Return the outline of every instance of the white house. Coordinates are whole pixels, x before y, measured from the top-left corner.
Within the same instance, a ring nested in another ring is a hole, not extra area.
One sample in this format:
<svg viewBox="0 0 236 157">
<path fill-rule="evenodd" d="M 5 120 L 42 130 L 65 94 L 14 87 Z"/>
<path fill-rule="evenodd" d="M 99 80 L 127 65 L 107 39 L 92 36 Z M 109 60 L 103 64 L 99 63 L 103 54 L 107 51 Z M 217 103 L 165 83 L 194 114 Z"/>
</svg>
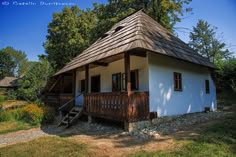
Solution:
<svg viewBox="0 0 236 157">
<path fill-rule="evenodd" d="M 186 44 L 168 31 L 142 11 L 138 11 L 122 20 L 115 25 L 97 41 L 75 58 L 63 68 L 55 74 L 56 78 L 70 72 L 73 76 L 72 83 L 72 88 L 73 98 L 76 99 L 76 104 L 84 105 L 84 113 L 90 116 L 108 118 L 115 120 L 133 122 L 162 116 L 201 112 L 207 109 L 216 110 L 216 92 L 215 85 L 211 76 L 211 72 L 215 66 L 205 58 L 199 55 Z M 84 97 L 76 97 L 80 93 L 85 91 Z"/>
</svg>

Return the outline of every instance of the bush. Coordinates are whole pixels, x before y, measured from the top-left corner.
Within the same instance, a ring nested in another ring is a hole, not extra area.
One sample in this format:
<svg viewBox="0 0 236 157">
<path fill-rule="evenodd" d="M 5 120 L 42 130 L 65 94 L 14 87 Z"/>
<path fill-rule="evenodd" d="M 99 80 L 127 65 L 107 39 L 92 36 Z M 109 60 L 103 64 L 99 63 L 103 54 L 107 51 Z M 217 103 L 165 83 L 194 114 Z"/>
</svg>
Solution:
<svg viewBox="0 0 236 157">
<path fill-rule="evenodd" d="M 10 121 L 15 119 L 16 120 L 21 120 L 22 116 L 22 110 L 21 108 L 13 109 L 4 109 L 6 110 L 1 109 L 1 103 L 0 106 L 0 122 L 6 121 Z"/>
<path fill-rule="evenodd" d="M 10 100 L 16 100 L 17 99 L 17 95 L 16 91 L 12 90 L 9 90 L 7 93 L 7 99 Z"/>
<path fill-rule="evenodd" d="M 0 103 L 0 115 L 1 113 L 1 112 L 3 108 L 1 101 Z"/>
<path fill-rule="evenodd" d="M 6 97 L 2 95 L 0 95 L 0 102 L 2 102 L 6 100 Z"/>
<path fill-rule="evenodd" d="M 35 104 L 28 104 L 30 105 L 25 105 L 27 106 L 23 107 L 22 112 L 22 119 L 29 123 L 33 124 L 34 125 L 39 125 L 41 122 L 43 118 L 43 112 L 42 108 L 39 107 Z"/>
<path fill-rule="evenodd" d="M 23 116 L 22 108 L 14 108 L 16 109 L 11 109 L 11 113 L 15 120 L 21 120 Z"/>
<path fill-rule="evenodd" d="M 13 117 L 9 111 L 1 111 L 0 114 L 0 122 L 9 121 L 13 119 Z"/>
<path fill-rule="evenodd" d="M 48 106 L 43 106 L 43 112 L 44 116 L 43 117 L 43 121 L 41 122 L 49 124 L 53 122 L 55 118 L 56 112 L 55 113 L 55 108 Z"/>
</svg>

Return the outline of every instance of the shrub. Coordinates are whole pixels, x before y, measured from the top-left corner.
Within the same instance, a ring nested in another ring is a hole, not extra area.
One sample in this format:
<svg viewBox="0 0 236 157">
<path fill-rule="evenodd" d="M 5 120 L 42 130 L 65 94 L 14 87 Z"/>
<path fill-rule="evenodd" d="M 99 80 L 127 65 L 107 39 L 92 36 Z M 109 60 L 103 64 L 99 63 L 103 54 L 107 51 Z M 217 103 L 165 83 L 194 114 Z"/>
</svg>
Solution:
<svg viewBox="0 0 236 157">
<path fill-rule="evenodd" d="M 23 107 L 22 112 L 22 119 L 29 123 L 34 124 L 32 125 L 36 125 L 40 124 L 43 118 L 43 112 L 42 108 L 39 107 L 35 104 L 28 104 L 30 105 L 25 105 L 27 106 Z"/>
<path fill-rule="evenodd" d="M 48 106 L 43 106 L 43 112 L 44 116 L 43 117 L 43 121 L 41 122 L 46 123 L 48 123 L 49 124 L 53 122 L 55 118 L 56 112 L 55 113 L 55 108 Z"/>
<path fill-rule="evenodd" d="M 12 109 L 11 112 L 11 113 L 15 120 L 21 120 L 23 116 L 22 108 L 14 108 L 16 109 Z"/>
<path fill-rule="evenodd" d="M 0 114 L 0 122 L 9 121 L 13 119 L 13 117 L 9 111 L 1 111 Z"/>
<path fill-rule="evenodd" d="M 0 95 L 0 102 L 2 102 L 6 100 L 6 97 L 2 95 Z"/>
<path fill-rule="evenodd" d="M 7 93 L 7 99 L 10 100 L 16 100 L 17 99 L 17 95 L 16 91 L 12 90 L 9 90 Z"/>
<path fill-rule="evenodd" d="M 1 101 L 0 103 L 0 115 L 1 113 L 1 112 L 3 108 Z"/>
</svg>

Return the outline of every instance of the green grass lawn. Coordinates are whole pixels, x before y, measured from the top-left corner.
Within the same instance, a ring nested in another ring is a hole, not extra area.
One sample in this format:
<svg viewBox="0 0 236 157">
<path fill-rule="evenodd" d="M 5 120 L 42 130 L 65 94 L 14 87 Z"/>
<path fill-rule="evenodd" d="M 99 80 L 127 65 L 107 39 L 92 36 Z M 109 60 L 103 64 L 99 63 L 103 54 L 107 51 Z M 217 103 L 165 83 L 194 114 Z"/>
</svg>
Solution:
<svg viewBox="0 0 236 157">
<path fill-rule="evenodd" d="M 0 148 L 0 157 L 66 157 L 64 156 L 73 157 L 83 157 L 92 156 L 87 150 L 87 146 L 84 144 L 77 143 L 71 140 L 57 137 L 42 137 L 26 143 L 22 143 Z"/>
<path fill-rule="evenodd" d="M 235 114 L 228 117 L 223 121 L 210 127 L 203 131 L 202 131 L 200 136 L 194 139 L 190 140 L 176 140 L 176 145 L 185 143 L 184 144 L 184 146 L 177 150 L 169 150 L 169 152 L 152 152 L 140 151 L 130 155 L 132 157 L 156 157 L 154 156 L 167 157 L 177 156 L 184 157 L 206 157 L 204 156 L 213 157 L 227 157 L 236 156 L 236 114 L 234 113 Z"/>
<path fill-rule="evenodd" d="M 9 120 L 11 121 L 0 122 L 0 134 L 6 134 L 4 133 L 14 132 L 16 131 L 29 129 L 34 127 L 38 127 L 37 126 L 33 126 L 27 123 L 21 121 L 13 120 Z"/>
</svg>

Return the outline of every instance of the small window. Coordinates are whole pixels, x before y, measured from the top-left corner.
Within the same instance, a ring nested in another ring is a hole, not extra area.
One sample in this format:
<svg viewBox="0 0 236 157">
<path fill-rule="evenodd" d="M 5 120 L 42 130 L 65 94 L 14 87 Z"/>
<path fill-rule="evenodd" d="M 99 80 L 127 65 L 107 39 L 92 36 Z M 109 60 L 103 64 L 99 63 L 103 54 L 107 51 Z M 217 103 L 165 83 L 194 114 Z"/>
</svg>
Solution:
<svg viewBox="0 0 236 157">
<path fill-rule="evenodd" d="M 115 30 L 115 32 L 117 32 L 123 28 L 125 27 L 123 26 L 118 26 Z"/>
<path fill-rule="evenodd" d="M 115 73 L 117 74 L 112 74 L 112 91 L 115 92 L 120 92 L 121 90 L 121 73 Z"/>
<path fill-rule="evenodd" d="M 130 78 L 131 76 L 131 90 L 138 90 L 139 88 L 139 81 L 138 74 L 138 70 L 132 70 L 130 76 L 131 74 Z"/>
<path fill-rule="evenodd" d="M 174 90 L 177 91 L 182 91 L 182 74 L 180 73 L 174 72 Z"/>
<path fill-rule="evenodd" d="M 209 80 L 205 80 L 205 89 L 206 93 L 210 93 Z"/>
<path fill-rule="evenodd" d="M 85 80 L 81 80 L 80 83 L 80 92 L 85 92 Z"/>
</svg>

